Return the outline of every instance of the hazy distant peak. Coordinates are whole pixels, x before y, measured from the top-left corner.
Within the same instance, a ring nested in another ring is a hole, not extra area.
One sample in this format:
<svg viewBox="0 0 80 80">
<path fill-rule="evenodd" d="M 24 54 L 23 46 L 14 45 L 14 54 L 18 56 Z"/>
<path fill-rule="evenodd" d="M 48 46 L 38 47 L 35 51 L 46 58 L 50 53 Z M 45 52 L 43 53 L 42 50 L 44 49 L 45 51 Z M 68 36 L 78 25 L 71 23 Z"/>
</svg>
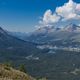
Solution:
<svg viewBox="0 0 80 80">
<path fill-rule="evenodd" d="M 0 33 L 3 34 L 7 34 L 7 33 L 1 26 L 0 28 Z"/>
<path fill-rule="evenodd" d="M 64 29 L 68 31 L 74 31 L 79 29 L 80 27 L 80 26 L 79 26 L 75 24 L 71 23 L 64 28 Z"/>
</svg>

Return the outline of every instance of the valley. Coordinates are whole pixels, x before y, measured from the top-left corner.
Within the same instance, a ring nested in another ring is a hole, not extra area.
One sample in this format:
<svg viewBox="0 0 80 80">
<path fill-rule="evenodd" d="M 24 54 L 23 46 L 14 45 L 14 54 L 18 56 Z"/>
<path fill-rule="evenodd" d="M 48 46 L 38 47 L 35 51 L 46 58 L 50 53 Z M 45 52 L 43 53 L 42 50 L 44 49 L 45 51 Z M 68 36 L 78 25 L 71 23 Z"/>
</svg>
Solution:
<svg viewBox="0 0 80 80">
<path fill-rule="evenodd" d="M 28 74 L 32 76 L 37 79 L 44 78 L 45 76 L 47 80 L 75 80 L 80 78 L 80 46 L 79 37 L 73 39 L 75 36 L 80 34 L 80 32 L 76 33 L 75 31 L 68 31 L 66 32 L 62 31 L 59 29 L 61 31 L 56 31 L 56 33 L 55 34 L 55 31 L 50 33 L 50 32 L 45 34 L 41 33 L 36 34 L 36 35 L 34 34 L 35 32 L 30 35 L 26 35 L 25 39 L 26 39 L 25 41 L 23 37 L 22 39 L 17 36 L 13 36 L 12 34 L 9 34 L 6 32 L 1 27 L 0 32 L 1 30 L 0 36 L 1 34 L 0 41 L 0 63 L 10 62 L 15 65 L 16 70 L 20 64 L 24 64 L 27 70 Z M 56 38 L 56 34 L 59 35 Z M 43 36 L 45 35 L 46 37 Z M 65 32 L 65 36 L 64 34 Z"/>
</svg>

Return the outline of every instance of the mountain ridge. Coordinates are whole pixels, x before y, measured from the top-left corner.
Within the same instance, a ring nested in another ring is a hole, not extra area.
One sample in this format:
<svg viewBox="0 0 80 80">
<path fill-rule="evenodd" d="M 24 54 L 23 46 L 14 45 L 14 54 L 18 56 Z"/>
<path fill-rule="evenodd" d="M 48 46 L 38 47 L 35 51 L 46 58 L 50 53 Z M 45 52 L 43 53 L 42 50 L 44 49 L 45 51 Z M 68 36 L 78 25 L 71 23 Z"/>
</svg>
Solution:
<svg viewBox="0 0 80 80">
<path fill-rule="evenodd" d="M 42 42 L 42 43 L 47 41 L 47 42 L 53 41 L 53 42 L 57 40 L 61 40 L 64 41 L 64 40 L 73 40 L 74 39 L 75 41 L 79 42 L 80 39 L 79 34 L 80 34 L 80 26 L 77 26 L 76 24 L 72 24 L 72 23 L 69 24 L 67 26 L 63 27 L 60 28 L 60 27 L 54 27 L 53 26 L 48 28 L 48 26 L 47 27 L 42 27 L 42 28 L 40 28 L 37 31 L 34 31 L 31 35 L 25 38 L 25 40 L 28 40 L 33 42 L 38 42 L 39 43 L 39 42 Z M 76 36 L 77 36 L 77 37 Z M 75 37 L 76 37 L 76 38 Z"/>
</svg>

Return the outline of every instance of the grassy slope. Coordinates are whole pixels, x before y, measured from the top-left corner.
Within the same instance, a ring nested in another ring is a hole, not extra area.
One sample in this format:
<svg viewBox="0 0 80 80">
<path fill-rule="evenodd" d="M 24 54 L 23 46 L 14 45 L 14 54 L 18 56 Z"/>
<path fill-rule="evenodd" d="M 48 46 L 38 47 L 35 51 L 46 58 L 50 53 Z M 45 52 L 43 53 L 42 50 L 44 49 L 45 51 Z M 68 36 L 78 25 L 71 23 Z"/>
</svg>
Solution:
<svg viewBox="0 0 80 80">
<path fill-rule="evenodd" d="M 5 65 L 1 64 L 0 65 L 0 80 L 35 80 L 33 78 L 26 74 L 20 71 L 14 69 Z"/>
</svg>

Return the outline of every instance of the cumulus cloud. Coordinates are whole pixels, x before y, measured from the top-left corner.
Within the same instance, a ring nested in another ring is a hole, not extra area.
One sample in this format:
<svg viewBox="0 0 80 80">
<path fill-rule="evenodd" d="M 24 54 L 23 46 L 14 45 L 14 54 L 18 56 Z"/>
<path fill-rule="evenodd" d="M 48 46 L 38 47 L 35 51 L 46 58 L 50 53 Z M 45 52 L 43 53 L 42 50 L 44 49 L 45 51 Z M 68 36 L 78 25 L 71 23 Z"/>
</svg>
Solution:
<svg viewBox="0 0 80 80">
<path fill-rule="evenodd" d="M 75 19 L 80 19 L 80 15 L 78 14 L 80 11 L 80 4 L 78 4 L 74 2 L 71 0 L 69 0 L 69 2 L 60 7 L 57 7 L 56 9 L 56 13 L 63 18 L 62 20 Z"/>
<path fill-rule="evenodd" d="M 55 24 L 57 24 L 61 22 L 63 23 L 65 20 L 65 22 L 69 20 L 69 21 L 73 20 L 71 21 L 76 20 L 80 20 L 80 4 L 75 2 L 72 1 L 74 0 L 69 0 L 69 2 L 64 4 L 64 5 L 56 8 L 55 12 L 50 11 L 52 10 L 47 10 L 44 14 L 42 18 L 43 19 L 39 21 L 39 26 L 45 27 L 46 26 L 51 26 Z"/>
<path fill-rule="evenodd" d="M 45 24 L 49 23 L 47 24 L 51 23 L 55 23 L 58 22 L 60 18 L 56 13 L 54 14 L 53 15 L 51 10 L 47 10 L 44 15 L 43 17 L 43 21 Z"/>
</svg>

